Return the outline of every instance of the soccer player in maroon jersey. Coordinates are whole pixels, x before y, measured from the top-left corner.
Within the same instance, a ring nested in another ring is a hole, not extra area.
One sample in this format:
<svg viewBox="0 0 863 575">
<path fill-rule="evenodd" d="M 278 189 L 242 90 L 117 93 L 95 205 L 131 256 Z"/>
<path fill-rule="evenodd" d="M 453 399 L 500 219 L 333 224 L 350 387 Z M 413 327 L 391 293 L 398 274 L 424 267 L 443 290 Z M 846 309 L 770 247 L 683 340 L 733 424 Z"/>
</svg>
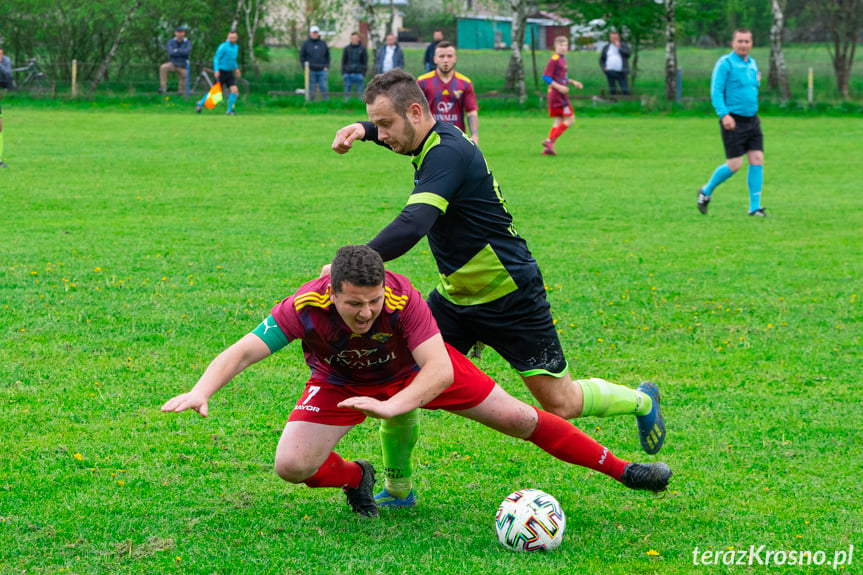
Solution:
<svg viewBox="0 0 863 575">
<path fill-rule="evenodd" d="M 467 134 L 469 127 L 471 139 L 478 145 L 478 106 L 472 82 L 469 78 L 455 71 L 456 60 L 456 47 L 448 41 L 440 41 L 436 47 L 434 59 L 437 69 L 417 78 L 417 82 L 428 101 L 431 112 L 435 120 L 451 123 Z"/>
<path fill-rule="evenodd" d="M 553 119 L 553 125 L 547 138 L 542 143 L 544 148 L 542 154 L 555 156 L 554 143 L 566 130 L 574 124 L 574 112 L 568 98 L 569 85 L 582 89 L 582 83 L 572 79 L 568 78 L 567 71 L 566 55 L 569 43 L 567 37 L 563 36 L 555 37 L 554 46 L 555 52 L 550 59 L 543 74 L 542 78 L 548 85 L 548 98 L 549 114 Z"/>
<path fill-rule="evenodd" d="M 334 450 L 341 438 L 367 417 L 392 418 L 418 408 L 447 410 L 511 436 L 529 441 L 560 460 L 604 473 L 630 488 L 657 492 L 665 489 L 672 471 L 662 462 L 643 464 L 622 460 L 567 421 L 513 398 L 455 349 L 445 344 L 426 302 L 406 277 L 385 270 L 380 255 L 367 245 L 341 247 L 331 265 L 330 275 L 309 282 L 273 308 L 272 313 L 253 331 L 228 348 L 211 363 L 191 391 L 168 400 L 161 408 L 163 412 L 181 412 L 191 408 L 206 418 L 209 398 L 247 367 L 286 346 L 291 340 L 300 339 L 311 376 L 286 425 L 276 448 L 275 469 L 286 482 L 343 489 L 354 512 L 372 517 L 380 514 L 374 497 L 375 469 L 367 460 L 345 461 Z"/>
</svg>

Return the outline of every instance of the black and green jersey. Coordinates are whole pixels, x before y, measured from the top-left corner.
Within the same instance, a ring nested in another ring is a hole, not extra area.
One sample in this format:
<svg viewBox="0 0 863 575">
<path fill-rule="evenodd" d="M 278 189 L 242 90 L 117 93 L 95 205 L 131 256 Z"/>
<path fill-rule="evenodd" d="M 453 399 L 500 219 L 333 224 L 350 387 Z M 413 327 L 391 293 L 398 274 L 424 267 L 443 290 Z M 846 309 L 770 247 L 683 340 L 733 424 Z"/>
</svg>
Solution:
<svg viewBox="0 0 863 575">
<path fill-rule="evenodd" d="M 407 229 L 411 224 L 410 218 L 411 208 L 432 206 L 437 209 L 436 216 L 427 231 L 429 244 L 438 266 L 440 281 L 437 289 L 444 298 L 458 305 L 473 305 L 491 302 L 528 285 L 531 279 L 539 276 L 539 269 L 524 240 L 517 234 L 499 187 L 481 152 L 465 134 L 450 124 L 437 122 L 411 160 L 415 168 L 414 189 L 402 214 L 386 229 L 388 242 L 411 242 L 403 251 L 408 249 L 420 238 L 410 239 L 392 227 Z M 363 122 L 367 129 L 366 139 L 377 141 L 377 132 L 373 125 Z"/>
</svg>

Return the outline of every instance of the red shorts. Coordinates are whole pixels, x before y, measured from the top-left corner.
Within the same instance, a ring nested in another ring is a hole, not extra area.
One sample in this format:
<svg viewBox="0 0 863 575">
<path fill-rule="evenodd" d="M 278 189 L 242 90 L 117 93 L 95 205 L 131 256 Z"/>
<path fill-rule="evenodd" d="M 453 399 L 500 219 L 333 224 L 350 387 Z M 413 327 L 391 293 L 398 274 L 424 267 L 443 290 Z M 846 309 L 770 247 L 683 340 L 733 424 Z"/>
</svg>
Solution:
<svg viewBox="0 0 863 575">
<path fill-rule="evenodd" d="M 359 396 L 368 396 L 383 401 L 388 399 L 410 384 L 417 374 L 413 372 L 410 376 L 381 385 L 334 385 L 327 382 L 313 379 L 308 381 L 304 391 L 289 417 L 289 421 L 304 421 L 336 426 L 357 425 L 366 419 L 366 414 L 353 409 L 337 407 L 338 403 L 350 397 Z M 470 360 L 450 346 L 446 345 L 453 366 L 454 380 L 452 384 L 432 401 L 425 405 L 422 409 L 441 409 L 449 411 L 457 411 L 469 409 L 478 405 L 491 393 L 495 385 L 495 381 L 476 367 Z"/>
<path fill-rule="evenodd" d="M 574 116 L 574 111 L 570 105 L 567 105 L 563 107 L 555 107 L 549 108 L 549 116 L 553 118 L 556 117 L 569 117 Z"/>
</svg>

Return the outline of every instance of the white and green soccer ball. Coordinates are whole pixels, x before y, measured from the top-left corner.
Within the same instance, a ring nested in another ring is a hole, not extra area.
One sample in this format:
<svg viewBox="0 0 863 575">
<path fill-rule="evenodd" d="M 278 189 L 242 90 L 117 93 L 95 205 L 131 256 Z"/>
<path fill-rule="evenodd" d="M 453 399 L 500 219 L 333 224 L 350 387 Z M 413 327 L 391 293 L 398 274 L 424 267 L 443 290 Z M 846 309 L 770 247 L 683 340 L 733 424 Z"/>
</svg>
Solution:
<svg viewBox="0 0 863 575">
<path fill-rule="evenodd" d="M 515 551 L 551 551 L 561 544 L 566 525 L 565 515 L 557 500 L 549 494 L 537 489 L 523 489 L 510 494 L 504 499 L 498 508 L 495 520 L 495 530 L 499 541 L 505 548 Z"/>
</svg>

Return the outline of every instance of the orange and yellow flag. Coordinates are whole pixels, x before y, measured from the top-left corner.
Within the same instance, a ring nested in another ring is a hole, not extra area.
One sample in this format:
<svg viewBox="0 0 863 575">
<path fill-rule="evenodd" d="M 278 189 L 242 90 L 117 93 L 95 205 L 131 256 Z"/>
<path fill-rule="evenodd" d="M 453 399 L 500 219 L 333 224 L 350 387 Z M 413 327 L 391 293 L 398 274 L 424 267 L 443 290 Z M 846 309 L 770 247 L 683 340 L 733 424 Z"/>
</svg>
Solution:
<svg viewBox="0 0 863 575">
<path fill-rule="evenodd" d="M 221 86 L 219 82 L 213 85 L 213 86 L 209 92 L 207 97 L 204 103 L 204 107 L 208 109 L 213 109 L 217 103 L 219 103 L 223 99 Z"/>
</svg>

